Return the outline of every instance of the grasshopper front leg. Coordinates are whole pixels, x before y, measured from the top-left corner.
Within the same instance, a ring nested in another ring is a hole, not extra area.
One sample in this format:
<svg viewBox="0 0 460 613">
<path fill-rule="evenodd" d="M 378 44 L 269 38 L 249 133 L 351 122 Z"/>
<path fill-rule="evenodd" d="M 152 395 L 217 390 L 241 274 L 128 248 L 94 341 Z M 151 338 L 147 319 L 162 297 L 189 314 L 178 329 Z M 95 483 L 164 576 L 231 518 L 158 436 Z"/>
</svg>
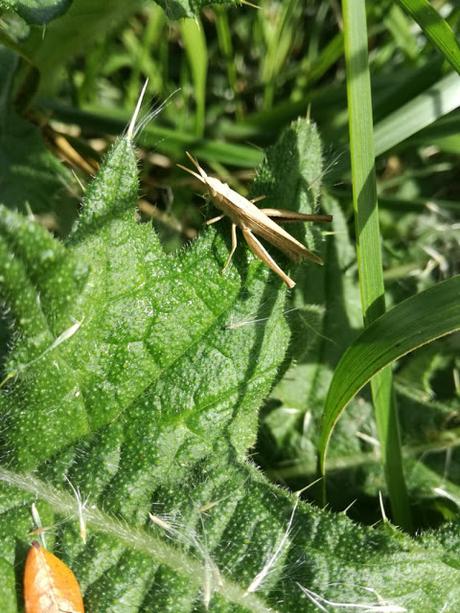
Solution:
<svg viewBox="0 0 460 613">
<path fill-rule="evenodd" d="M 274 272 L 278 275 L 289 288 L 293 288 L 295 286 L 295 282 L 281 269 L 273 259 L 268 252 L 248 227 L 241 226 L 242 231 L 245 239 L 252 252 L 270 268 Z"/>
<path fill-rule="evenodd" d="M 237 235 L 236 231 L 237 227 L 236 224 L 232 223 L 231 230 L 231 235 L 232 243 L 231 250 L 228 256 L 225 264 L 222 270 L 222 273 L 224 273 L 228 267 L 230 263 L 237 246 Z"/>
<path fill-rule="evenodd" d="M 221 214 L 206 221 L 206 225 L 211 225 L 217 222 L 218 222 L 224 218 L 224 216 L 225 215 Z"/>
</svg>

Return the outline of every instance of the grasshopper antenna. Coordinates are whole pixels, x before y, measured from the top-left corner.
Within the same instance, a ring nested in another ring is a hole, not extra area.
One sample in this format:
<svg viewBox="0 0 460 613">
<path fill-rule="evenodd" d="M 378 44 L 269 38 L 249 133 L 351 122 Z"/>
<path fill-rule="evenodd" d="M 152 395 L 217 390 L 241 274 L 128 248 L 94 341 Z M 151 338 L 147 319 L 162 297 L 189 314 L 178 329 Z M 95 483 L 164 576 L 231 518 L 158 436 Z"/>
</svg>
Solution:
<svg viewBox="0 0 460 613">
<path fill-rule="evenodd" d="M 190 153 L 191 152 L 186 151 L 186 154 L 189 159 L 196 168 L 198 172 L 202 178 L 203 182 L 206 182 L 207 176 L 207 175 L 202 167 L 201 167 L 196 158 L 193 157 Z"/>
<path fill-rule="evenodd" d="M 177 164 L 177 168 L 178 167 L 185 171 L 189 174 L 193 176 L 200 181 L 200 182 L 205 183 L 205 182 L 201 175 L 189 168 L 181 164 Z"/>
<path fill-rule="evenodd" d="M 197 172 L 181 164 L 177 164 L 177 166 L 196 178 L 202 183 L 207 184 L 207 175 L 196 159 L 186 150 L 186 155 L 198 171 Z"/>
</svg>

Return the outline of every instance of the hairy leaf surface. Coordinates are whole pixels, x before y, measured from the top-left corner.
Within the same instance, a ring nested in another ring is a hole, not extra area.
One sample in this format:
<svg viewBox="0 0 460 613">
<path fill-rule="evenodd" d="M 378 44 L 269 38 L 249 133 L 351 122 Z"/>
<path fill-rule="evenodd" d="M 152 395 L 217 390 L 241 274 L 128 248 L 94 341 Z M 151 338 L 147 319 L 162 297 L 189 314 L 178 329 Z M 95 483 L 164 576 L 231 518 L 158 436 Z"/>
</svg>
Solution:
<svg viewBox="0 0 460 613">
<path fill-rule="evenodd" d="M 283 314 L 286 290 L 279 279 L 253 258 L 241 244 L 227 275 L 220 272 L 228 252 L 228 223 L 203 233 L 199 239 L 177 254 L 167 255 L 149 224 L 139 224 L 134 213 L 137 196 L 137 161 L 129 139 L 118 140 L 87 193 L 78 224 L 64 245 L 33 221 L 3 208 L 0 215 L 0 276 L 2 292 L 14 330 L 14 342 L 4 365 L 0 410 L 2 414 L 0 488 L 0 597 L 5 613 L 19 610 L 20 576 L 26 550 L 32 538 L 31 503 L 37 501 L 48 546 L 69 564 L 80 581 L 87 611 L 101 613 L 203 611 L 315 611 L 314 598 L 365 605 L 384 603 L 405 610 L 439 611 L 449 597 L 458 600 L 458 554 L 450 549 L 448 561 L 439 541 L 416 542 L 389 529 L 360 529 L 348 520 L 300 503 L 288 493 L 268 483 L 247 459 L 247 451 L 255 442 L 258 407 L 270 391 L 286 355 L 290 331 Z M 284 199 L 278 206 L 309 209 L 313 169 L 320 165 L 320 149 L 314 126 L 304 121 L 294 124 L 267 155 L 253 191 Z M 264 318 L 263 325 L 234 326 L 237 321 Z M 289 162 L 288 174 L 278 160 Z"/>
<path fill-rule="evenodd" d="M 198 14 L 201 9 L 209 5 L 221 5 L 240 4 L 239 0 L 154 0 L 163 8 L 170 19 L 178 19 L 187 17 L 191 17 Z"/>
</svg>

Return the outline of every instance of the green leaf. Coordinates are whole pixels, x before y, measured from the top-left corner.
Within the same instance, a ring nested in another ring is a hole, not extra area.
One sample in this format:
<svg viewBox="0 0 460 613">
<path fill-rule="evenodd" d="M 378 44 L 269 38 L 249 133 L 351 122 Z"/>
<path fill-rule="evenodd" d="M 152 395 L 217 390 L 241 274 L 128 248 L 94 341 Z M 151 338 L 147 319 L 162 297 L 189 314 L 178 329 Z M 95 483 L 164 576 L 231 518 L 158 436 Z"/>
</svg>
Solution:
<svg viewBox="0 0 460 613">
<path fill-rule="evenodd" d="M 13 346 L 6 361 L 0 407 L 2 417 L 0 483 L 0 555 L 2 605 L 7 613 L 20 610 L 17 581 L 31 537 L 30 504 L 36 501 L 48 544 L 73 569 L 82 587 L 87 612 L 109 613 L 200 611 L 309 611 L 316 607 L 298 585 L 334 602 L 380 603 L 422 610 L 443 607 L 446 591 L 459 598 L 457 568 L 443 560 L 444 548 L 438 542 L 418 543 L 391 530 L 358 528 L 344 516 L 337 517 L 306 505 L 271 484 L 247 461 L 247 450 L 254 444 L 259 403 L 267 396 L 286 353 L 290 333 L 283 315 L 286 291 L 282 283 L 240 244 L 235 262 L 224 276 L 220 270 L 228 252 L 228 225 L 222 225 L 222 236 L 210 228 L 185 250 L 167 256 L 149 224 L 138 224 L 134 212 L 137 196 L 137 160 L 131 142 L 125 138 L 116 143 L 86 194 L 82 214 L 68 241 L 64 245 L 31 220 L 3 208 L 0 217 L 0 282 L 14 330 Z M 285 133 L 278 146 L 269 151 L 253 189 L 273 197 L 283 193 L 281 205 L 307 208 L 311 180 L 320 163 L 314 156 L 315 130 L 308 122 L 297 122 Z M 255 314 L 264 315 L 264 326 L 234 328 L 229 323 Z M 411 564 L 410 590 L 404 568 Z M 278 162 L 287 160 L 289 174 Z M 371 595 L 361 585 L 374 589 Z"/>
<path fill-rule="evenodd" d="M 434 613 L 447 602 L 457 603 L 460 593 L 458 582 L 458 524 L 452 524 L 437 533 L 429 533 L 417 542 L 391 529 L 367 529 L 356 526 L 343 515 L 331 515 L 300 503 L 293 517 L 291 502 L 285 492 L 267 484 L 254 467 L 234 465 L 231 458 L 221 456 L 217 462 L 210 462 L 207 468 L 212 471 L 221 466 L 222 459 L 228 461 L 225 474 L 212 484 L 199 480 L 194 482 L 187 481 L 172 495 L 168 488 L 157 488 L 162 500 L 161 509 L 174 509 L 174 515 L 163 516 L 163 522 L 169 522 L 172 528 L 168 539 L 162 538 L 162 530 L 157 525 L 133 527 L 133 522 L 119 521 L 111 514 L 90 504 L 85 513 L 88 529 L 94 533 L 86 549 L 80 544 L 80 555 L 69 553 L 69 541 L 59 544 L 66 549 L 66 562 L 73 564 L 85 592 L 86 610 L 119 613 L 127 611 L 203 611 L 203 590 L 210 588 L 212 595 L 209 610 L 218 612 L 232 610 L 258 613 L 312 611 L 318 610 L 311 600 L 303 597 L 300 586 L 310 589 L 313 599 L 325 598 L 345 604 L 387 606 L 388 610 L 429 611 Z M 0 467 L 0 480 L 24 493 L 44 501 L 60 516 L 75 517 L 75 500 L 70 489 L 66 493 L 32 476 L 22 476 Z M 255 594 L 245 590 L 286 533 L 286 528 L 292 516 L 291 531 L 281 559 L 273 568 L 267 583 Z M 199 511 L 211 500 L 218 504 L 204 513 Z M 7 594 L 14 595 L 14 583 L 10 582 Z M 115 555 L 109 556 L 110 548 L 115 549 Z M 13 606 L 8 611 L 15 613 L 18 609 Z M 90 556 L 98 556 L 91 565 Z M 11 580 L 11 571 L 3 575 Z M 180 509 L 187 509 L 187 515 L 180 513 Z"/>
<path fill-rule="evenodd" d="M 54 201 L 58 193 L 63 191 L 72 179 L 70 174 L 45 146 L 42 138 L 37 128 L 11 112 L 8 122 L 0 134 L 0 155 L 3 161 L 0 173 L 0 201 L 9 206 L 25 211 L 27 203 L 33 212 L 37 213 L 54 209 Z"/>
<path fill-rule="evenodd" d="M 284 482 L 292 476 L 305 476 L 304 486 L 315 478 L 317 467 L 317 445 L 319 437 L 321 414 L 335 367 L 344 351 L 362 328 L 362 314 L 359 298 L 359 289 L 356 282 L 356 253 L 348 235 L 348 229 L 343 213 L 337 203 L 332 198 L 323 196 L 322 208 L 333 216 L 333 221 L 326 231 L 331 233 L 323 242 L 318 244 L 324 263 L 323 267 L 303 267 L 297 274 L 297 289 L 288 305 L 286 316 L 292 331 L 290 354 L 292 361 L 282 378 L 271 392 L 269 403 L 263 415 L 262 431 L 258 441 L 259 455 L 256 460 L 277 479 Z M 341 433 L 333 439 L 334 447 L 331 451 L 332 457 L 336 458 L 336 450 L 343 460 L 344 453 L 356 455 L 359 450 L 359 440 L 354 436 L 350 436 L 350 430 L 356 431 L 355 419 L 350 419 L 350 423 L 340 422 Z"/>
<path fill-rule="evenodd" d="M 320 450 L 323 466 L 332 431 L 342 412 L 356 393 L 377 373 L 397 359 L 425 344 L 460 329 L 460 313 L 458 307 L 460 295 L 460 276 L 455 276 L 428 289 L 400 303 L 372 323 L 348 348 L 336 369 L 329 391 L 324 411 Z"/>
<path fill-rule="evenodd" d="M 427 37 L 439 50 L 456 71 L 460 74 L 460 48 L 455 35 L 448 23 L 444 20 L 428 0 L 397 0 L 403 8 L 419 25 Z"/>
<path fill-rule="evenodd" d="M 155 0 L 165 11 L 167 15 L 170 19 L 174 19 L 188 18 L 197 15 L 202 8 L 211 5 L 236 5 L 240 4 L 240 0 Z"/>
<path fill-rule="evenodd" d="M 70 173 L 45 146 L 43 139 L 37 127 L 17 114 L 12 107 L 9 99 L 13 79 L 18 62 L 18 56 L 7 48 L 0 48 L 0 111 L 1 115 L 0 126 L 0 204 L 26 212 L 28 207 L 35 213 L 50 212 L 54 207 L 57 196 L 61 194 L 72 180 Z M 63 207 L 61 201 L 60 206 L 62 212 Z"/>
<path fill-rule="evenodd" d="M 73 0 L 0 0 L 0 10 L 14 10 L 24 19 L 31 24 L 45 24 L 65 13 L 71 4 Z"/>
<path fill-rule="evenodd" d="M 77 53 L 86 51 L 95 40 L 102 40 L 106 33 L 128 18 L 137 10 L 141 4 L 142 0 L 110 0 L 110 10 L 106 9 L 108 3 L 94 0 L 74 0 L 66 14 L 47 25 L 45 37 L 41 28 L 32 28 L 30 35 L 23 44 L 23 48 L 28 57 L 33 58 L 34 65 L 40 70 L 40 94 L 49 94 L 55 88 L 60 76 L 59 68 Z"/>
<path fill-rule="evenodd" d="M 2 396 L 2 414 L 8 423 L 2 456 L 19 471 L 35 469 L 45 479 L 56 479 L 61 486 L 64 472 L 93 500 L 112 508 L 112 514 L 144 524 L 153 494 L 163 485 L 193 478 L 193 471 L 212 454 L 215 443 L 223 439 L 240 456 L 255 439 L 256 410 L 269 388 L 287 346 L 288 328 L 279 314 L 283 307 L 285 290 L 274 276 L 257 262 L 241 257 L 226 277 L 220 273 L 227 251 L 225 243 L 212 229 L 185 252 L 173 257 L 165 255 L 150 226 L 137 224 L 133 214 L 137 196 L 137 163 L 130 142 L 122 139 L 115 148 L 87 193 L 83 213 L 66 249 L 37 225 L 11 212 L 2 211 L 3 252 L 1 260 L 3 294 L 16 320 L 16 343 L 4 369 L 10 378 L 8 393 Z M 225 328 L 227 320 L 258 310 L 262 302 L 271 315 L 264 330 L 234 332 Z M 19 523 L 14 509 L 11 516 L 11 530 L 4 533 L 11 540 Z M 69 547 L 80 549 L 79 539 L 67 537 L 67 528 L 59 538 L 69 540 Z M 105 557 L 107 564 L 120 548 L 114 543 Z M 131 579 L 126 575 L 120 582 L 127 588 Z M 77 465 L 74 460 L 83 453 L 84 460 Z M 157 499 L 157 504 L 166 504 L 166 496 Z M 12 263 L 8 251 L 15 253 Z M 94 565 L 89 557 L 86 566 Z"/>
<path fill-rule="evenodd" d="M 375 127 L 374 137 L 375 141 L 376 155 L 380 155 L 401 143 L 455 109 L 459 107 L 460 89 L 460 78 L 458 74 L 451 72 L 430 88 L 393 112 L 378 123 Z"/>
</svg>

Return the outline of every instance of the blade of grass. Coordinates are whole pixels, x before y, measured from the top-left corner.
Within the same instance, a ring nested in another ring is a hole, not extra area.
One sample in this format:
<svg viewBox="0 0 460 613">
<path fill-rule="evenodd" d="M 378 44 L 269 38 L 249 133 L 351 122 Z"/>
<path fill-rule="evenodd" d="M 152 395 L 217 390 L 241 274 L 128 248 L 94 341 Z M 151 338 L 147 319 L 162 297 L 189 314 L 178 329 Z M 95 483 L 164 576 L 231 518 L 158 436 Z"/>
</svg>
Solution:
<svg viewBox="0 0 460 613">
<path fill-rule="evenodd" d="M 329 390 L 324 411 L 320 444 L 321 462 L 324 464 L 331 433 L 338 419 L 350 401 L 369 380 L 397 359 L 429 342 L 460 329 L 460 274 L 403 301 L 369 325 L 347 349 L 336 368 Z"/>
<path fill-rule="evenodd" d="M 181 34 L 191 72 L 194 89 L 196 105 L 196 110 L 195 129 L 197 136 L 202 136 L 204 132 L 205 122 L 206 82 L 208 59 L 206 41 L 201 23 L 198 18 L 192 19 L 185 19 L 181 20 L 180 25 Z"/>
<path fill-rule="evenodd" d="M 416 62 L 417 58 L 420 57 L 418 44 L 416 39 L 412 34 L 411 29 L 412 23 L 399 6 L 393 4 L 388 11 L 384 18 L 385 25 L 391 33 L 396 44 L 412 62 Z"/>
<path fill-rule="evenodd" d="M 14 40 L 1 26 L 0 29 L 0 44 L 5 46 L 14 51 L 21 57 L 31 66 L 33 66 L 33 60 L 31 56 L 25 52 L 21 45 Z"/>
<path fill-rule="evenodd" d="M 397 0 L 400 5 L 419 25 L 428 39 L 434 44 L 456 71 L 460 74 L 460 48 L 454 33 L 449 25 L 439 14 L 428 0 Z"/>
<path fill-rule="evenodd" d="M 239 98 L 238 89 L 238 78 L 232 41 L 232 35 L 228 18 L 228 13 L 226 9 L 216 5 L 214 9 L 216 18 L 215 22 L 218 42 L 220 50 L 225 59 L 228 81 L 235 100 L 235 113 L 238 120 L 242 119 L 244 115 L 244 108 Z"/>
<path fill-rule="evenodd" d="M 152 121 L 138 135 L 137 140 L 141 146 L 154 149 L 178 159 L 182 157 L 185 149 L 192 151 L 199 159 L 219 162 L 240 167 L 254 168 L 262 161 L 263 151 L 250 146 L 198 138 L 194 135 L 177 129 L 163 127 Z M 43 109 L 53 111 L 53 117 L 65 123 L 76 123 L 84 128 L 93 129 L 101 133 L 118 135 L 125 129 L 129 122 L 130 116 L 127 111 L 95 107 L 91 107 L 85 111 L 50 100 L 41 100 L 40 105 Z"/>
<path fill-rule="evenodd" d="M 343 32 L 338 32 L 321 51 L 316 59 L 312 64 L 308 74 L 308 83 L 310 87 L 322 77 L 339 59 L 343 54 Z"/>
<path fill-rule="evenodd" d="M 435 69 L 430 65 L 429 70 L 424 67 L 417 71 L 410 73 L 417 82 L 428 80 L 431 84 L 421 94 L 414 84 L 404 85 L 405 95 L 410 87 L 416 90 L 417 94 L 392 112 L 385 111 L 383 98 L 392 97 L 391 107 L 394 108 L 394 100 L 401 96 L 403 87 L 399 82 L 397 87 L 386 79 L 376 78 L 374 85 L 374 108 L 378 107 L 379 114 L 385 117 L 375 124 L 375 142 L 376 154 L 380 155 L 389 149 L 408 139 L 416 133 L 431 125 L 450 112 L 460 106 L 460 78 L 454 71 L 443 77 L 433 85 L 433 80 L 428 78 L 427 72 L 434 73 Z M 340 87 L 333 85 L 303 95 L 302 100 L 284 101 L 274 106 L 269 111 L 260 111 L 250 114 L 242 121 L 238 123 L 223 121 L 218 134 L 232 138 L 256 138 L 263 134 L 273 134 L 297 116 L 305 113 L 310 104 L 312 108 L 312 113 L 321 126 L 323 133 L 329 133 L 329 137 L 341 140 L 343 129 L 346 123 L 346 116 L 342 122 L 342 112 L 336 112 L 342 101 L 342 92 Z M 337 174 L 341 175 L 345 171 L 346 159 L 339 166 Z"/>
<path fill-rule="evenodd" d="M 141 37 L 137 36 L 134 30 L 128 30 L 123 33 L 122 38 L 124 44 L 129 54 L 134 60 L 127 88 L 125 108 L 134 108 L 143 82 L 147 76 L 149 80 L 149 91 L 158 95 L 162 93 L 164 82 L 164 75 L 162 74 L 161 67 L 155 56 L 153 51 L 156 47 L 158 41 L 165 37 L 162 35 L 166 25 L 166 17 L 163 10 L 157 4 L 152 4 L 143 16 L 146 20 L 145 28 Z"/>
<path fill-rule="evenodd" d="M 437 198 L 415 197 L 406 198 L 385 194 L 379 195 L 379 209 L 397 210 L 401 213 L 412 212 L 420 212 L 429 207 L 434 206 L 443 209 L 456 212 L 460 212 L 460 202 L 445 200 Z M 341 189 L 333 188 L 328 190 L 330 194 L 342 201 L 350 200 L 350 195 L 347 189 Z"/>
<path fill-rule="evenodd" d="M 293 45 L 295 37 L 298 14 L 298 3 L 294 0 L 285 0 L 285 2 L 274 6 L 277 10 L 269 17 L 264 10 L 260 11 L 258 15 L 263 30 L 265 34 L 266 49 L 262 59 L 260 71 L 261 73 L 261 79 L 264 84 L 263 108 L 267 110 L 272 107 L 276 89 L 276 80 L 285 65 L 289 53 Z M 272 9 L 268 8 L 267 13 Z"/>
<path fill-rule="evenodd" d="M 371 92 L 368 59 L 366 13 L 365 0 L 343 0 L 344 31 L 350 140 L 350 151 L 352 171 L 353 203 L 355 218 L 360 291 L 365 327 L 385 312 L 385 303 L 377 199 Z M 402 466 L 401 446 L 391 369 L 385 368 L 371 380 L 371 387 L 379 439 L 381 445 L 383 466 L 394 519 L 397 524 L 409 530 L 411 526 L 409 504 Z"/>
<path fill-rule="evenodd" d="M 460 104 L 460 78 L 456 73 L 451 72 L 434 85 L 386 117 L 377 124 L 374 132 L 376 155 L 380 155 L 407 139 L 424 128 L 434 123 L 439 118 L 456 109 Z"/>
</svg>

